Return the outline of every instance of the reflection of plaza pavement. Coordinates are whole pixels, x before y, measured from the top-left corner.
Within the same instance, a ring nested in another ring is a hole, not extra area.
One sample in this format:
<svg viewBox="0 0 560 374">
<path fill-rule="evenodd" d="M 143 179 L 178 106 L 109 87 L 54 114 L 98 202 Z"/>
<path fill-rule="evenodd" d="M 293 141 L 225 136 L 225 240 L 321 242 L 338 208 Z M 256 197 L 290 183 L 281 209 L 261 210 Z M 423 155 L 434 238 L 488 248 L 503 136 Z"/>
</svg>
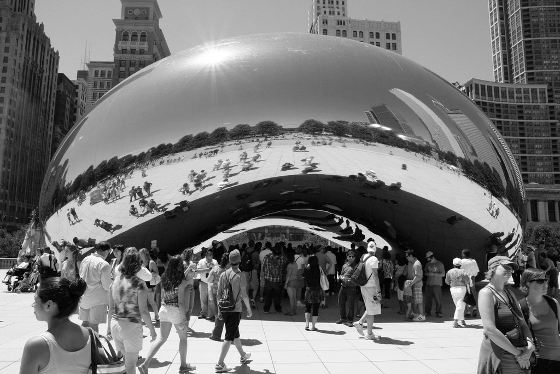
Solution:
<svg viewBox="0 0 560 374">
<path fill-rule="evenodd" d="M 401 322 L 401 316 L 396 314 L 397 307 L 394 299 L 390 301 L 390 308 L 383 309 L 383 315 L 377 318 L 375 333 L 383 336 L 379 343 L 360 339 L 354 329 L 333 323 L 337 318 L 334 298 L 330 298 L 330 307 L 319 312 L 318 332 L 305 332 L 303 312 L 300 307 L 298 316 L 288 317 L 275 314 L 263 315 L 261 303 L 251 319 L 242 321 L 240 327 L 241 336 L 247 351 L 252 353 L 253 362 L 246 366 L 239 366 L 239 358 L 235 348 L 231 348 L 225 362 L 239 373 L 348 374 L 352 371 L 364 373 L 383 373 L 392 374 L 411 373 L 420 374 L 475 373 L 482 333 L 480 328 L 456 329 L 451 328 L 453 307 L 448 290 L 444 290 L 444 319 L 431 318 L 426 323 Z M 0 301 L 0 374 L 15 374 L 19 372 L 19 362 L 24 344 L 27 339 L 46 330 L 46 324 L 35 320 L 32 307 L 33 294 L 8 294 L 2 286 Z M 214 374 L 213 368 L 219 353 L 220 343 L 207 339 L 213 325 L 209 322 L 192 317 L 190 326 L 196 331 L 189 339 L 187 361 L 197 366 L 195 373 Z M 177 373 L 179 365 L 177 335 L 173 330 L 168 341 L 159 352 L 150 373 Z M 149 346 L 149 337 L 145 337 L 142 354 L 144 357 Z M 474 326 L 480 326 L 480 319 L 467 321 Z M 105 332 L 107 327 L 101 324 L 100 331 Z M 4 276 L 6 270 L 0 270 L 0 277 Z M 144 335 L 150 335 L 145 328 Z"/>
<path fill-rule="evenodd" d="M 229 181 L 243 184 L 278 176 L 301 175 L 304 166 L 302 159 L 313 156 L 319 170 L 316 174 L 349 176 L 373 170 L 378 178 L 388 184 L 401 182 L 402 190 L 450 209 L 492 232 L 510 232 L 514 227 L 520 232 L 517 220 L 498 199 L 493 200 L 501 212 L 499 219 L 492 218 L 486 210 L 490 201 L 489 192 L 465 177 L 437 164 L 435 160 L 422 158 L 404 150 L 379 144 L 368 145 L 349 143 L 344 147 L 335 141 L 332 145 L 311 146 L 309 139 L 303 142 L 307 148 L 307 152 L 295 152 L 291 149 L 295 143 L 294 139 L 273 140 L 272 148 L 260 148 L 261 161 L 254 164 L 254 168 L 248 171 L 241 171 L 240 154 L 245 150 L 250 158 L 255 154 L 253 148 L 256 143 L 243 143 L 244 150 L 239 150 L 239 145 L 227 146 L 223 152 L 214 157 L 192 159 L 193 151 L 184 153 L 185 161 L 149 168 L 145 179 L 138 170 L 126 181 L 127 185 L 119 200 L 110 204 L 98 203 L 90 207 L 87 199 L 81 207 L 71 202 L 48 220 L 47 229 L 53 240 L 92 237 L 99 241 L 113 237 L 110 233 L 92 224 L 98 218 L 122 227 L 113 234 L 117 235 L 151 219 L 159 213 L 151 214 L 138 218 L 129 215 L 128 210 L 130 206 L 128 192 L 131 186 L 142 186 L 145 180 L 152 182 L 153 197 L 156 202 L 171 209 L 181 200 L 195 200 L 218 192 L 218 183 L 222 181 L 223 170 L 211 171 L 217 160 L 229 158 L 234 166 Z M 178 189 L 188 180 L 187 175 L 191 169 L 208 171 L 208 187 L 184 196 Z M 81 221 L 71 227 L 67 221 L 65 211 L 72 206 L 76 208 Z M 285 171 L 281 170 L 282 164 L 289 162 L 296 167 Z M 407 164 L 407 170 L 402 169 L 402 164 Z"/>
</svg>

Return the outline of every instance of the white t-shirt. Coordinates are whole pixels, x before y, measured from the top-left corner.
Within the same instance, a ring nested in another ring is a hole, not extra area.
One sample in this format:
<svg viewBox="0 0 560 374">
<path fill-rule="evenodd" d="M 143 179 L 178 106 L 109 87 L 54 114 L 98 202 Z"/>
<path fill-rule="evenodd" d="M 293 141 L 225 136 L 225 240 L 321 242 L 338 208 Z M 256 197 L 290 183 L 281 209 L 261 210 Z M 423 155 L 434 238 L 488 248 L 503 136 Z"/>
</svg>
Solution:
<svg viewBox="0 0 560 374">
<path fill-rule="evenodd" d="M 261 264 L 263 263 L 264 259 L 264 257 L 272 252 L 269 248 L 262 250 L 259 254 L 259 260 Z"/>
<path fill-rule="evenodd" d="M 468 258 L 463 258 L 465 259 L 461 259 L 461 269 L 464 269 L 469 276 L 470 277 L 476 276 L 479 272 L 480 271 L 478 266 L 476 260 Z"/>
<path fill-rule="evenodd" d="M 297 264 L 298 270 L 300 270 L 304 269 L 308 262 L 308 257 L 303 256 L 303 254 L 295 254 L 295 263 Z"/>
<path fill-rule="evenodd" d="M 362 259 L 368 258 L 367 259 L 365 262 L 365 267 L 366 277 L 368 278 L 368 282 L 362 287 L 375 287 L 379 290 L 379 280 L 377 274 L 377 270 L 379 266 L 379 260 L 375 255 L 369 256 L 373 253 L 368 253 L 363 255 Z M 370 256 L 369 258 L 366 257 Z"/>
<path fill-rule="evenodd" d="M 218 265 L 217 260 L 213 259 L 209 264 L 206 259 L 207 258 L 204 258 L 199 261 L 197 265 L 197 270 L 206 269 L 207 269 L 207 272 L 198 273 L 196 278 L 201 280 L 203 282 L 207 283 L 208 281 L 208 276 L 210 271 L 214 266 Z"/>
</svg>

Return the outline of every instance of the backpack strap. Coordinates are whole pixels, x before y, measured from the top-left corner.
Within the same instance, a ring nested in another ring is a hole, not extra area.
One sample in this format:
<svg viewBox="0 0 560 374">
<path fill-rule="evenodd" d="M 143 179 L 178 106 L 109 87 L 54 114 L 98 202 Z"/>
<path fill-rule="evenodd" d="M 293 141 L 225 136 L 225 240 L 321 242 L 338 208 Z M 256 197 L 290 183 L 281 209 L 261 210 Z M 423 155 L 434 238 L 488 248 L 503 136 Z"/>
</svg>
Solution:
<svg viewBox="0 0 560 374">
<path fill-rule="evenodd" d="M 361 261 L 364 265 L 365 268 L 365 264 L 367 260 L 373 256 L 375 255 L 372 254 L 368 254 L 370 255 L 364 258 L 365 255 L 363 255 Z M 372 272 L 368 278 L 367 279 L 368 282 L 369 280 L 373 274 L 373 270 Z"/>
<path fill-rule="evenodd" d="M 527 299 L 526 297 L 520 300 L 519 299 L 519 303 L 524 319 L 530 330 L 531 336 L 533 340 L 534 345 L 538 352 L 538 350 L 537 339 L 534 333 L 533 329 L 532 324 L 530 321 L 530 313 L 528 305 Z"/>
<path fill-rule="evenodd" d="M 558 322 L 559 332 L 560 330 L 560 321 L 558 313 L 558 305 L 554 298 L 551 297 L 547 295 L 543 295 L 545 299 L 548 303 L 550 307 L 553 311 L 555 315 Z"/>
<path fill-rule="evenodd" d="M 236 275 L 239 275 L 236 272 L 232 271 L 235 274 L 230 278 L 228 278 L 228 281 L 233 292 L 232 282 L 231 284 L 231 282 Z M 240 286 L 237 296 L 236 296 L 234 304 L 236 304 L 241 290 L 241 283 Z"/>
</svg>

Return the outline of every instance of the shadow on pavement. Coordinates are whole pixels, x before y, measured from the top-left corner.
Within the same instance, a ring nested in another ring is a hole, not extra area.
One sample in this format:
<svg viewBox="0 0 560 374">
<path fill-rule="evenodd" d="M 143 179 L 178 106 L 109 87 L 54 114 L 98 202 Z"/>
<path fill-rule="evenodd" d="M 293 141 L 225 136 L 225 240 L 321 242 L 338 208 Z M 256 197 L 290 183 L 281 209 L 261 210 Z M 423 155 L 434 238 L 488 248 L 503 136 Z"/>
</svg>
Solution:
<svg viewBox="0 0 560 374">
<path fill-rule="evenodd" d="M 241 342 L 243 346 L 255 346 L 264 344 L 259 340 L 257 339 L 241 339 Z"/>
<path fill-rule="evenodd" d="M 414 344 L 414 342 L 403 340 L 394 339 L 389 337 L 380 337 L 379 340 L 376 341 L 377 344 L 382 344 L 399 345 L 406 346 Z"/>
</svg>

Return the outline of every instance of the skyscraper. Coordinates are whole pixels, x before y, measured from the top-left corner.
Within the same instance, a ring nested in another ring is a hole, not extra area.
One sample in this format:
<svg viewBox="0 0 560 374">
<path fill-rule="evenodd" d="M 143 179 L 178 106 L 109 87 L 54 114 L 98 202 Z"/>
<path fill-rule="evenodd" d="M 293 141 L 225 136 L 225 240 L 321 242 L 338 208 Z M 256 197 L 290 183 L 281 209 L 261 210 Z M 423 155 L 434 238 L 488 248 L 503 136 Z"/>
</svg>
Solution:
<svg viewBox="0 0 560 374">
<path fill-rule="evenodd" d="M 42 24 L 37 23 L 34 11 L 35 0 L 0 0 L 0 51 L 2 51 L 0 63 L 0 226 L 18 226 L 28 222 L 31 211 L 35 208 L 38 202 L 41 185 L 50 158 L 55 104 L 59 55 L 51 46 L 50 40 L 46 35 Z"/>
<path fill-rule="evenodd" d="M 402 47 L 400 22 L 391 22 L 353 19 L 348 16 L 347 5 L 348 7 L 348 0 L 312 0 L 312 4 L 311 11 L 309 15 L 309 32 L 313 34 L 327 35 L 350 38 L 359 41 L 368 43 L 397 53 L 402 54 Z"/>
<path fill-rule="evenodd" d="M 170 55 L 170 51 L 163 33 L 159 25 L 159 20 L 163 17 L 157 1 L 158 0 L 121 0 L 122 7 L 121 12 L 121 18 L 113 20 L 116 28 L 116 35 L 114 47 L 114 59 L 113 86 L 117 84 L 131 75 L 154 62 L 166 57 Z"/>
<path fill-rule="evenodd" d="M 63 73 L 58 73 L 55 110 L 53 132 L 51 146 L 51 158 L 63 139 L 73 125 L 76 119 L 76 88 L 73 82 Z"/>
</svg>

